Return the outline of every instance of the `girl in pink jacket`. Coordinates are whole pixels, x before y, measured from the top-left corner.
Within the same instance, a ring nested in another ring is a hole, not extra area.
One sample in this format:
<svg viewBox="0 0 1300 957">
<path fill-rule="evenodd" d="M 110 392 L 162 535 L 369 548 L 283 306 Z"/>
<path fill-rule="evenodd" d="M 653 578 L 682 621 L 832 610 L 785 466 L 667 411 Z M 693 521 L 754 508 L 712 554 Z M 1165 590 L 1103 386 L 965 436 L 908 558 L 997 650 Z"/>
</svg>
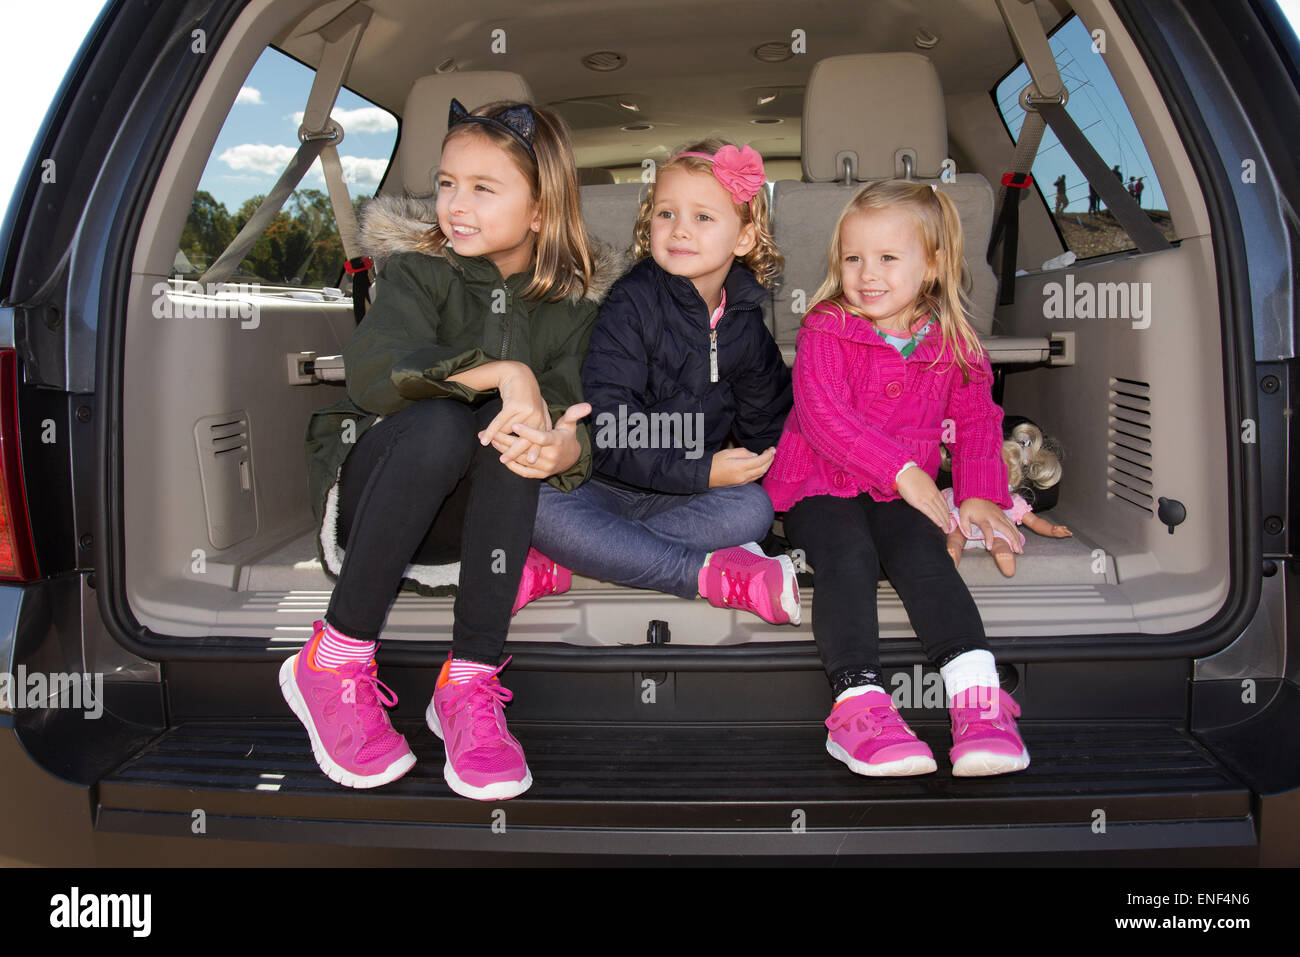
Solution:
<svg viewBox="0 0 1300 957">
<path fill-rule="evenodd" d="M 991 365 L 964 313 L 960 298 L 963 245 L 959 216 L 948 197 L 926 184 L 893 181 L 870 184 L 857 193 L 842 213 L 829 249 L 829 276 L 813 297 L 797 339 L 792 409 L 764 484 L 777 512 L 785 511 L 785 532 L 815 572 L 813 632 L 836 698 L 827 724 L 827 751 L 857 773 L 877 777 L 935 772 L 934 756 L 897 713 L 880 675 L 876 584 L 883 568 L 901 599 L 924 650 L 941 672 L 952 721 L 953 745 L 950 754 L 954 776 L 998 775 L 1027 768 L 1030 759 L 1015 723 L 1020 708 L 1002 689 L 977 608 L 944 547 L 952 523 L 948 505 L 935 483 L 942 442 L 952 453 L 954 497 L 963 531 L 978 526 L 990 542 L 998 531 L 1017 544 L 1020 537 L 1002 510 L 1011 506 L 1002 454 L 1001 411 L 991 398 Z"/>
</svg>

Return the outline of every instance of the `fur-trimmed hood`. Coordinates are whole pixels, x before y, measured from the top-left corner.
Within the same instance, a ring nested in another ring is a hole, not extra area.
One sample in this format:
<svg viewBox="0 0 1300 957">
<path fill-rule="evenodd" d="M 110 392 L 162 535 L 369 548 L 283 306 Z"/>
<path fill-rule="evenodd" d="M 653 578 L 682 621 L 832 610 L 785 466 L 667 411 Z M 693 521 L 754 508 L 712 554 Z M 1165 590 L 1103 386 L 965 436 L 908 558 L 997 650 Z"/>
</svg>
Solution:
<svg viewBox="0 0 1300 957">
<path fill-rule="evenodd" d="M 359 243 L 362 255 L 370 257 L 378 268 L 387 259 L 395 254 L 416 251 L 454 261 L 440 251 L 435 253 L 416 249 L 417 244 L 437 220 L 436 207 L 433 198 L 420 199 L 406 195 L 387 195 L 374 198 L 362 206 L 359 219 Z M 585 295 L 578 289 L 570 293 L 569 299 L 574 302 L 582 301 L 603 302 L 612 286 L 634 264 L 629 257 L 614 250 L 606 244 L 592 238 L 593 274 Z"/>
</svg>

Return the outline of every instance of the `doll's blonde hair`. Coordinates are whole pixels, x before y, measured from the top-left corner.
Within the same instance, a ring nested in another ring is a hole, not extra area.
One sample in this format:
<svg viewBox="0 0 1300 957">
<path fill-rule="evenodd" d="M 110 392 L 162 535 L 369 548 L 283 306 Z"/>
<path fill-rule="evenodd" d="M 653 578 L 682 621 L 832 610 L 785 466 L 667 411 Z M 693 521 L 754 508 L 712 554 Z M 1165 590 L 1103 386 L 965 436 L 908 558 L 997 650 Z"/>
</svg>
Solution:
<svg viewBox="0 0 1300 957">
<path fill-rule="evenodd" d="M 741 259 L 764 288 L 772 288 L 784 267 L 784 260 L 776 246 L 770 227 L 767 189 L 765 185 L 747 202 L 732 204 L 743 226 L 753 224 L 756 234 L 755 246 Z M 684 152 L 715 154 L 725 146 L 736 145 L 719 138 L 710 138 L 674 149 L 671 158 L 656 168 L 656 180 L 651 183 L 639 210 L 634 232 L 633 258 L 639 260 L 651 255 L 650 238 L 652 217 L 655 201 L 657 179 L 664 173 L 678 168 L 713 174 L 713 164 L 705 158 L 677 155 Z"/>
<path fill-rule="evenodd" d="M 1020 423 L 1012 429 L 1010 438 L 1003 442 L 1003 457 L 1008 469 L 1008 484 L 1012 489 L 1026 488 L 1044 490 L 1058 483 L 1062 475 L 1059 447 L 1054 441 L 1044 436 L 1039 428 L 1029 423 Z"/>
</svg>

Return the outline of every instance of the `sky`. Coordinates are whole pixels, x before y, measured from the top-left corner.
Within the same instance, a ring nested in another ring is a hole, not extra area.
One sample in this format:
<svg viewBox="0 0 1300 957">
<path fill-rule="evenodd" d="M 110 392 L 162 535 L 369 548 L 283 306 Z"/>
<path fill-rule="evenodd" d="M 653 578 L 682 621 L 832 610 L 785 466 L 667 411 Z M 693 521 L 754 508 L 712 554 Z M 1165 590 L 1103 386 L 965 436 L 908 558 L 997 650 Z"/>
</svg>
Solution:
<svg viewBox="0 0 1300 957">
<path fill-rule="evenodd" d="M 85 36 L 104 5 L 104 0 L 51 0 L 35 5 L 6 0 L 0 26 L 0 87 L 9 91 L 4 108 L 8 144 L 0 153 L 0 203 L 8 204 L 44 116 Z M 294 93 L 293 74 L 306 71 L 286 58 L 264 57 L 251 73 L 213 152 L 201 184 L 233 212 L 244 197 L 269 189 L 296 146 L 297 112 L 304 108 L 309 82 L 304 75 Z M 1069 57 L 1063 72 L 1073 95 L 1068 110 L 1108 162 L 1118 162 L 1125 174 L 1147 175 L 1142 205 L 1153 209 L 1164 202 L 1126 113 L 1117 107 L 1094 68 L 1098 59 L 1087 44 L 1061 34 L 1053 37 L 1053 46 Z M 391 118 L 343 90 L 335 111 L 348 133 L 340 151 L 353 194 L 370 193 L 390 154 L 395 133 Z M 1044 178 L 1044 192 L 1051 195 L 1054 178 L 1065 172 L 1071 210 L 1086 209 L 1087 186 L 1048 130 L 1034 173 Z M 1294 26 L 1300 21 L 1300 0 L 1280 0 L 1280 5 Z M 323 189 L 323 178 L 310 172 L 303 185 Z M 1007 116 L 1013 132 L 1019 129 L 1018 109 Z"/>
</svg>

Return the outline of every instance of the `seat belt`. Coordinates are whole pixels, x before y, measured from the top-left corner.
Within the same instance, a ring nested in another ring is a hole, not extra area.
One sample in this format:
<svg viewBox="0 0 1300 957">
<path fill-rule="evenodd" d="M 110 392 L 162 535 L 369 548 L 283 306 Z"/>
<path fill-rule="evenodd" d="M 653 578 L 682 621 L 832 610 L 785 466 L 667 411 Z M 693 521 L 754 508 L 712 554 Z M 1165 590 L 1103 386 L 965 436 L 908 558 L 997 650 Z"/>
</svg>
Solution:
<svg viewBox="0 0 1300 957">
<path fill-rule="evenodd" d="M 1064 109 L 1069 97 L 1032 0 L 996 0 L 1006 26 L 1033 80 L 1020 94 L 1020 102 L 1025 114 L 1009 172 L 1003 176 L 997 207 L 999 215 L 987 253 L 991 263 L 999 237 L 1004 240 L 999 286 L 999 305 L 1014 303 L 1014 281 L 1019 201 L 1022 197 L 1046 127 L 1050 124 L 1059 141 L 1142 253 L 1170 248 L 1170 244 L 1120 184 Z M 1011 186 L 1021 190 L 1017 195 L 1006 193 Z"/>
<path fill-rule="evenodd" d="M 355 3 L 317 31 L 325 39 L 325 48 L 320 59 L 299 131 L 300 146 L 272 189 L 229 245 L 199 279 L 200 284 L 225 282 L 243 261 L 249 251 L 277 214 L 315 160 L 320 157 L 336 222 L 346 257 L 352 260 L 356 242 L 356 224 L 336 148 L 345 135 L 343 129 L 329 116 L 372 12 L 364 3 Z"/>
</svg>

